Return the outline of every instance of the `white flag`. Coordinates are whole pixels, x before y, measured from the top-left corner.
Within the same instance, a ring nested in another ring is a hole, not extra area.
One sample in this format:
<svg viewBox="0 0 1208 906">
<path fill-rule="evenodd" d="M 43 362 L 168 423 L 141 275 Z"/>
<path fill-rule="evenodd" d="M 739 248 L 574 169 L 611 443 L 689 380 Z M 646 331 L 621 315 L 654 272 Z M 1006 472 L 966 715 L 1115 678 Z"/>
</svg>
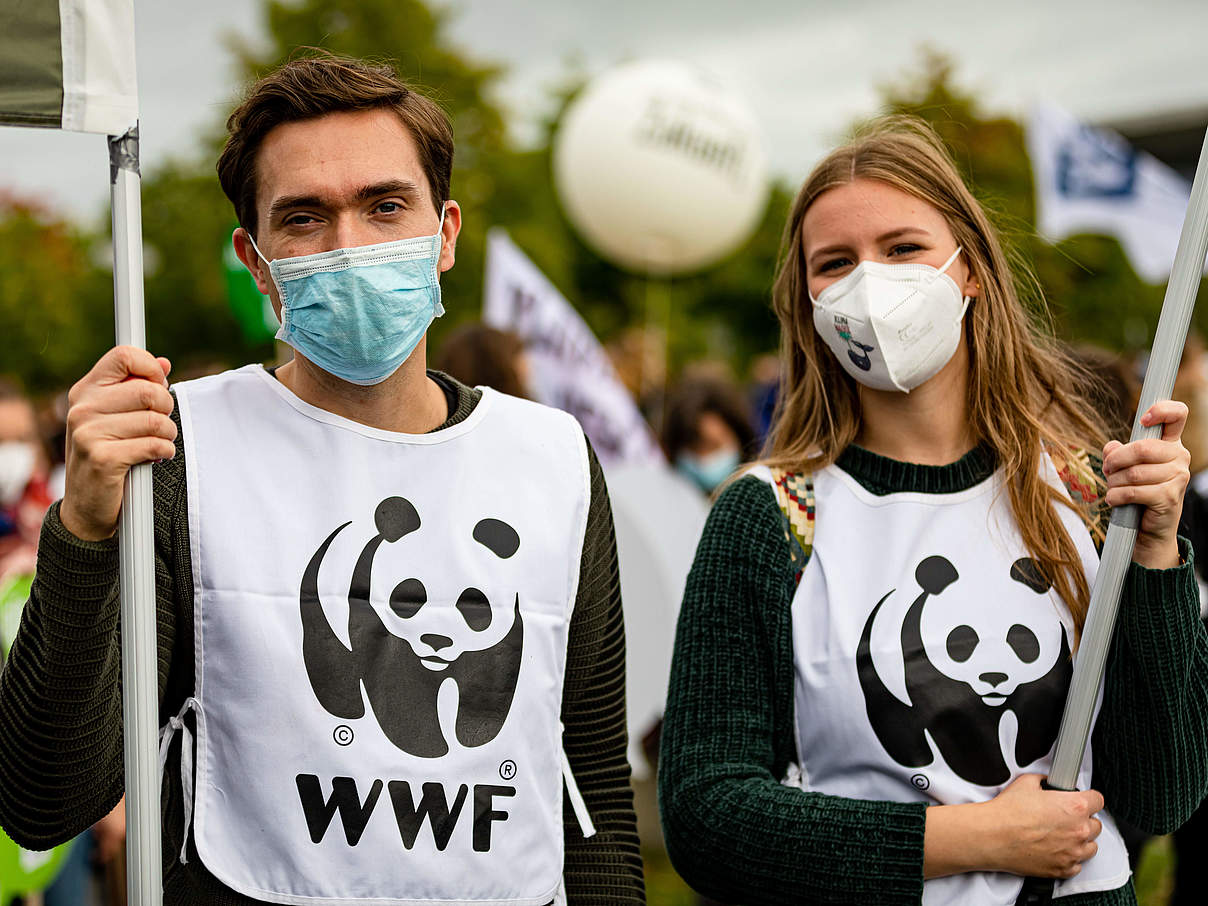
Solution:
<svg viewBox="0 0 1208 906">
<path fill-rule="evenodd" d="M 1086 126 L 1062 109 L 1046 104 L 1034 107 L 1027 132 L 1027 143 L 1034 173 L 1038 231 L 1051 242 L 1079 233 L 1106 234 L 1118 238 L 1138 275 L 1152 284 L 1165 281 L 1170 273 L 1190 195 L 1190 183 L 1165 164 L 1145 152 L 1137 150 L 1113 131 Z"/>
<path fill-rule="evenodd" d="M 576 311 L 501 228 L 493 228 L 488 235 L 485 282 L 484 320 L 487 324 L 516 333 L 524 342 L 530 370 L 530 389 L 538 401 L 568 411 L 578 419 L 603 465 L 662 462 L 662 454 L 651 432 L 627 389 L 623 386 L 599 341 Z"/>
<path fill-rule="evenodd" d="M 121 136 L 138 121 L 133 0 L 0 0 L 0 125 L 34 126 Z"/>
</svg>

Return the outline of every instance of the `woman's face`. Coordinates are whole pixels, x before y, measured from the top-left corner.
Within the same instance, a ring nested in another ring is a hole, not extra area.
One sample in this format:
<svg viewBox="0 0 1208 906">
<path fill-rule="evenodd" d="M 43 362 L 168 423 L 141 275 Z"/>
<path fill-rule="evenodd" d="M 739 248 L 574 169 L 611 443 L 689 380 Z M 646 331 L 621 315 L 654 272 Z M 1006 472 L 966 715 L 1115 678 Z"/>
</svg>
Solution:
<svg viewBox="0 0 1208 906">
<path fill-rule="evenodd" d="M 802 241 L 809 293 L 815 299 L 828 286 L 846 276 L 863 260 L 890 263 L 923 263 L 940 269 L 956 249 L 957 243 L 943 215 L 929 203 L 883 182 L 867 179 L 858 179 L 828 190 L 817 197 L 803 216 Z M 967 297 L 975 297 L 980 289 L 962 254 L 950 266 L 947 273 Z"/>
</svg>

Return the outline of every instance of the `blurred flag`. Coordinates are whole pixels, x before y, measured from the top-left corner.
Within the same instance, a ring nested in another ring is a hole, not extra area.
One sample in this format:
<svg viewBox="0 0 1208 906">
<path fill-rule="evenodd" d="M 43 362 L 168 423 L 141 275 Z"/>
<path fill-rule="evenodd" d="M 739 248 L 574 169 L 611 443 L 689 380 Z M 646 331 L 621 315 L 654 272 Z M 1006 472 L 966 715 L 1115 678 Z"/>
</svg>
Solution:
<svg viewBox="0 0 1208 906">
<path fill-rule="evenodd" d="M 1147 153 L 1134 149 L 1125 139 L 1110 130 L 1091 128 L 1056 106 L 1045 104 L 1034 107 L 1027 131 L 1027 145 L 1034 172 L 1038 231 L 1052 242 L 1079 233 L 1105 234 L 1118 238 L 1137 273 L 1149 283 L 1162 283 L 1169 276 L 1190 196 L 1190 184 L 1171 168 Z"/>
<path fill-rule="evenodd" d="M 135 73 L 133 0 L 0 0 L 0 125 L 33 126 L 120 136 L 137 123 L 138 111 Z"/>
<path fill-rule="evenodd" d="M 235 253 L 232 243 L 228 241 L 225 246 L 222 261 L 231 312 L 239 325 L 244 338 L 250 344 L 259 344 L 273 339 L 280 325 L 273 311 L 268 297 L 260 293 L 254 278 Z"/>
<path fill-rule="evenodd" d="M 660 462 L 664 459 L 651 431 L 626 388 L 622 385 L 600 342 L 576 311 L 501 228 L 493 228 L 488 235 L 483 319 L 487 324 L 516 333 L 524 343 L 530 371 L 530 388 L 537 401 L 568 411 L 578 419 L 603 465 Z"/>
</svg>

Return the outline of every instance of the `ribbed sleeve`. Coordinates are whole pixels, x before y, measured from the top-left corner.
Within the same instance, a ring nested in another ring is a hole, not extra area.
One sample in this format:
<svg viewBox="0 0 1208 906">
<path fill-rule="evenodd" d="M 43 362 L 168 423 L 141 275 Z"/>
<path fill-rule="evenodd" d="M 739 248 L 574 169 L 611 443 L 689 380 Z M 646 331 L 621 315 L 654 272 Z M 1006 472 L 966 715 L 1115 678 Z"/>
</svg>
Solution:
<svg viewBox="0 0 1208 906">
<path fill-rule="evenodd" d="M 771 489 L 756 477 L 746 477 L 726 488 L 711 511 L 688 580 L 678 625 L 660 759 L 660 806 L 669 854 L 678 871 L 699 891 L 719 900 L 749 904 L 918 904 L 922 893 L 925 805 L 849 799 L 789 788 L 778 782 L 794 752 L 790 603 L 794 587 L 787 539 Z"/>
<path fill-rule="evenodd" d="M 1208 793 L 1208 636 L 1200 620 L 1198 592 L 1193 573 L 1193 554 L 1189 544 L 1179 539 L 1183 565 L 1165 570 L 1151 570 L 1132 564 L 1126 576 L 1114 643 L 1108 659 L 1104 703 L 1093 734 L 1096 781 L 1113 811 L 1137 827 L 1151 833 L 1168 833 L 1186 821 Z"/>
<path fill-rule="evenodd" d="M 643 875 L 628 761 L 625 686 L 625 644 L 619 573 L 612 515 L 603 472 L 593 451 L 590 455 L 591 497 L 575 609 L 571 620 L 563 700 L 564 746 L 575 777 L 598 833 L 585 840 L 567 802 L 564 808 L 566 857 L 564 877 L 570 906 L 602 906 L 645 903 Z"/>
</svg>

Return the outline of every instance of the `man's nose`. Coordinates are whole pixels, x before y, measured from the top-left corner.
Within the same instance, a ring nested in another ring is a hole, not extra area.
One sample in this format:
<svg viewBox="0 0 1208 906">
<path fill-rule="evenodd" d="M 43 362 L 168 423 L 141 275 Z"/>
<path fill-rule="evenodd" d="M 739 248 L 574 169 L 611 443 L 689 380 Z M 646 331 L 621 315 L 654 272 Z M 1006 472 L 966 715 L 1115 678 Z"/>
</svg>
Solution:
<svg viewBox="0 0 1208 906">
<path fill-rule="evenodd" d="M 337 215 L 334 221 L 333 249 L 340 248 L 353 248 L 375 243 L 381 239 L 360 217 L 351 212 Z"/>
</svg>

